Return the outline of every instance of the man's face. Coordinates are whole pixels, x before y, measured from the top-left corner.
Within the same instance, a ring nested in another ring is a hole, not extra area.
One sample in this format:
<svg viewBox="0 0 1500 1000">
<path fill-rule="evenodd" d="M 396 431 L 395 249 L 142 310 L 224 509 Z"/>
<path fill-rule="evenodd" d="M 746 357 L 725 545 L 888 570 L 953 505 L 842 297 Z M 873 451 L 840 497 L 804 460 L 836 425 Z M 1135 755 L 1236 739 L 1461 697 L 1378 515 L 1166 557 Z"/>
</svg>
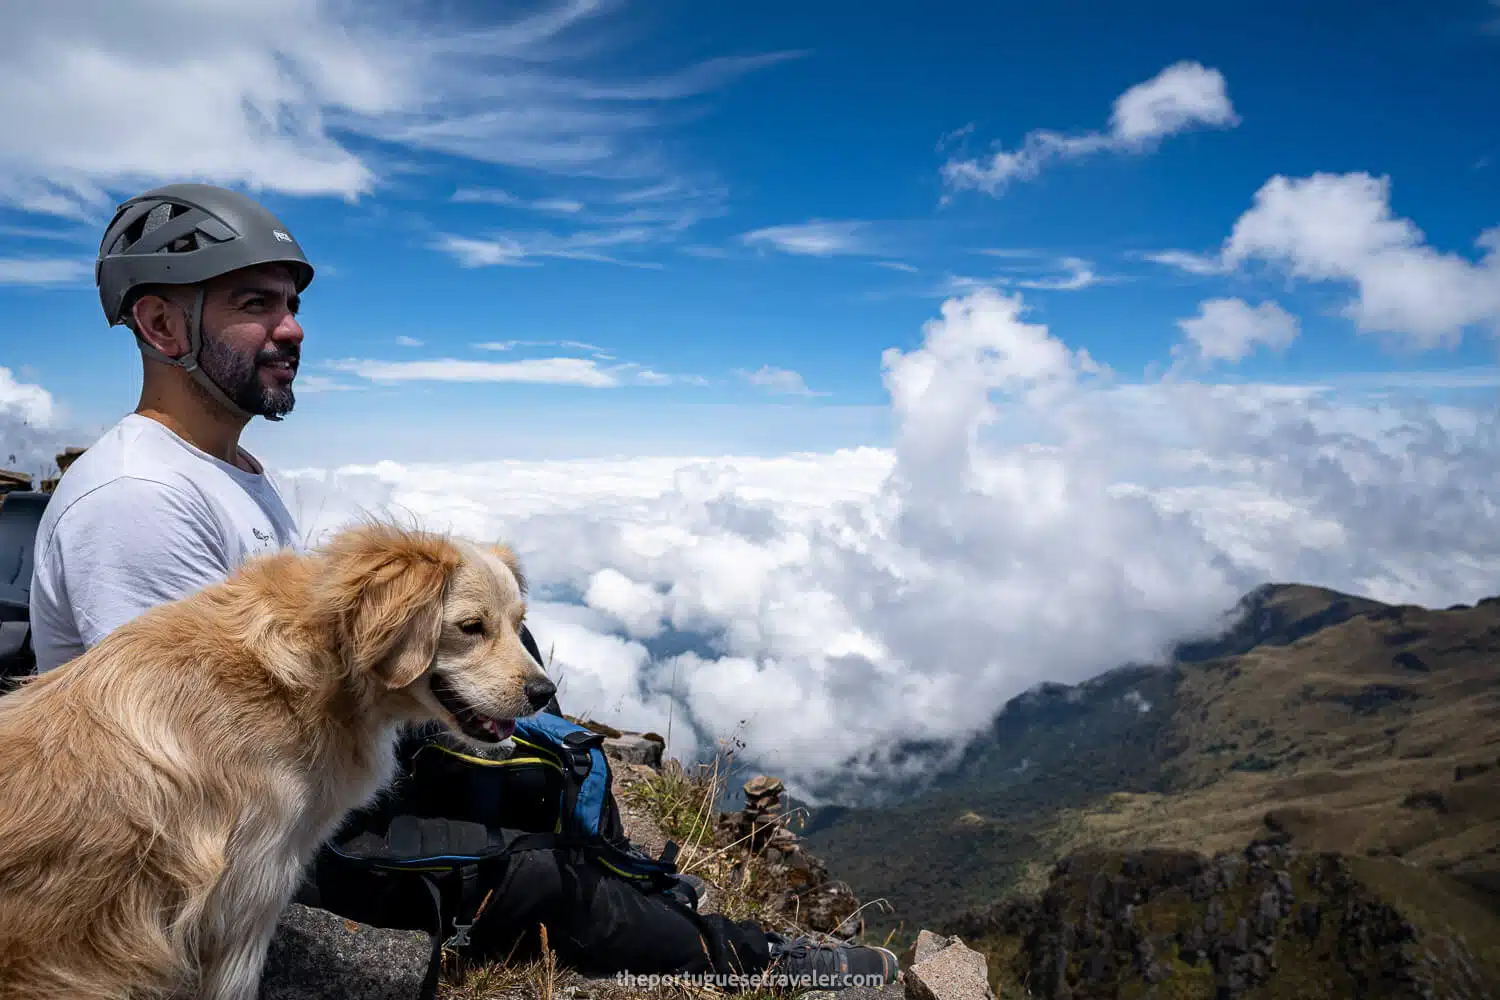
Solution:
<svg viewBox="0 0 1500 1000">
<path fill-rule="evenodd" d="M 294 282 L 288 270 L 277 265 L 236 271 L 206 283 L 202 319 L 203 341 L 198 364 L 236 404 L 249 413 L 267 416 L 280 416 L 292 411 L 295 401 L 292 385 L 299 363 L 303 331 L 296 318 L 299 302 Z"/>
</svg>

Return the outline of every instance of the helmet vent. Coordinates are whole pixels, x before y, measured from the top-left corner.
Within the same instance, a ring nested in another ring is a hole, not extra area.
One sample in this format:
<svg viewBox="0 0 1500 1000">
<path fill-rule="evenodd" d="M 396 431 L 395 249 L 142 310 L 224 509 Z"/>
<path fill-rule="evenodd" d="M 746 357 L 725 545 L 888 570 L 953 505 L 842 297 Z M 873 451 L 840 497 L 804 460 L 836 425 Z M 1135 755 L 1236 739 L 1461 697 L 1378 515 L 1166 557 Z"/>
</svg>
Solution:
<svg viewBox="0 0 1500 1000">
<path fill-rule="evenodd" d="M 176 218 L 193 210 L 190 206 L 172 202 L 163 202 L 154 207 L 138 221 L 125 229 L 111 249 L 112 254 L 126 252 L 156 230 Z M 152 252 L 157 253 L 180 253 L 193 251 L 224 241 L 204 231 L 201 225 L 169 242 Z"/>
</svg>

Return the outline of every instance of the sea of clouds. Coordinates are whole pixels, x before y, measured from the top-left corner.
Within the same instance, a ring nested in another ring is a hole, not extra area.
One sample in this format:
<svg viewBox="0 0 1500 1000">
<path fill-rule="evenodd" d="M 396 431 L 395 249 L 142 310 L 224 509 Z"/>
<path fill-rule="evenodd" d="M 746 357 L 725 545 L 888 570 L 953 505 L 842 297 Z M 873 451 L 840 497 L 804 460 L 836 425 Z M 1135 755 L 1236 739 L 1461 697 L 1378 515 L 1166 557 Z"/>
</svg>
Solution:
<svg viewBox="0 0 1500 1000">
<path fill-rule="evenodd" d="M 779 457 L 470 463 L 463 466 L 381 465 L 281 471 L 278 478 L 310 545 L 353 518 L 375 513 L 516 547 L 533 585 L 531 624 L 559 682 L 566 711 L 669 735 L 669 753 L 689 760 L 732 739 L 745 743 L 741 756 L 785 778 L 795 793 L 825 800 L 842 779 L 891 777 L 899 766 L 887 754 L 901 740 L 962 740 L 986 726 L 1006 700 L 1045 680 L 1074 684 L 1122 663 L 1158 660 L 1176 640 L 1222 628 L 1225 614 L 1245 592 L 1264 581 L 1316 583 L 1389 601 L 1445 606 L 1500 593 L 1500 539 L 1495 502 L 1500 455 L 1494 409 L 1317 386 L 1218 385 L 1169 379 L 1125 385 L 1027 316 L 1023 299 L 986 289 L 946 301 L 913 351 L 886 350 L 880 360 L 897 431 L 893 447 Z M 36 425 L 43 406 L 18 390 L 0 397 L 0 430 L 8 448 L 23 409 Z"/>
</svg>

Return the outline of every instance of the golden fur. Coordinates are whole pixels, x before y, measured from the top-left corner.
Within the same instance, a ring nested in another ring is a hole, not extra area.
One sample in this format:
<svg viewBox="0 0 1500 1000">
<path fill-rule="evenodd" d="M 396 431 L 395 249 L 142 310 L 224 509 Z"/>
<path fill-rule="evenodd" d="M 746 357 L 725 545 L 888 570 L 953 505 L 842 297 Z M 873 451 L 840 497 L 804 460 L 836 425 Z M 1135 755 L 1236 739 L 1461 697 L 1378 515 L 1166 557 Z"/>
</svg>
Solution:
<svg viewBox="0 0 1500 1000">
<path fill-rule="evenodd" d="M 348 811 L 370 802 L 393 776 L 393 740 L 402 723 L 438 719 L 457 729 L 458 720 L 435 698 L 429 676 L 438 674 L 469 709 L 498 720 L 528 715 L 552 688 L 519 639 L 525 587 L 512 552 L 375 523 L 346 530 L 320 551 L 263 556 L 195 595 L 149 610 L 78 658 L 0 698 L 0 999 L 137 1000 L 198 997 L 207 1000 L 253 1000 L 271 935 L 310 858 Z"/>
</svg>

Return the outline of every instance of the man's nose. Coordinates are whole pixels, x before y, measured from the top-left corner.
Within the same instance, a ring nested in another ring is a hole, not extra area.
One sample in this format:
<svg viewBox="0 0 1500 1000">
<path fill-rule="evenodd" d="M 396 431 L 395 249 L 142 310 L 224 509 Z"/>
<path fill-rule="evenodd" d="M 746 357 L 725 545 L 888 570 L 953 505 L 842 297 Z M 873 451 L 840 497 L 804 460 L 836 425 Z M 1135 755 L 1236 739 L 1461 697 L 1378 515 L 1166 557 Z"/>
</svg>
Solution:
<svg viewBox="0 0 1500 1000">
<path fill-rule="evenodd" d="M 278 342 L 300 346 L 304 338 L 304 331 L 295 315 L 288 312 L 273 332 L 273 339 Z"/>
</svg>

